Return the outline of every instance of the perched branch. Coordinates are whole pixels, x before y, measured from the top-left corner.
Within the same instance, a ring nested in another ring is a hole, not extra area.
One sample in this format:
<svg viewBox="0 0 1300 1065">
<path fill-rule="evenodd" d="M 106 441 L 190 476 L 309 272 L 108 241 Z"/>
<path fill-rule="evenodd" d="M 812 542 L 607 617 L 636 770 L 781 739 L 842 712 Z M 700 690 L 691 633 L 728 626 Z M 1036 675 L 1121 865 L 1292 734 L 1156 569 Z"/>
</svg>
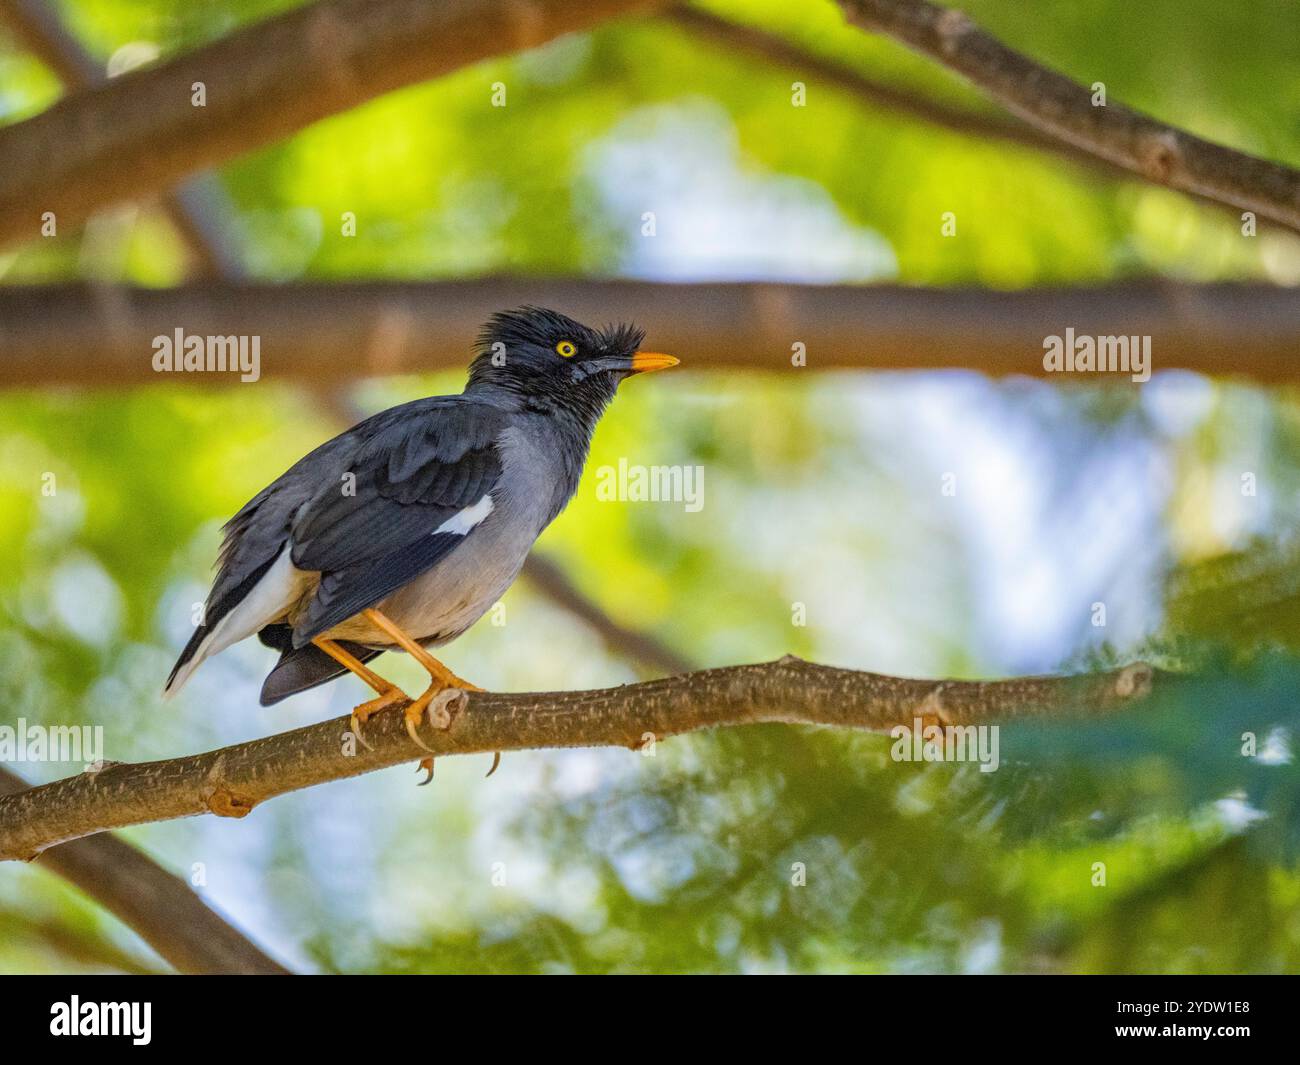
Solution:
<svg viewBox="0 0 1300 1065">
<path fill-rule="evenodd" d="M 1300 233 L 1300 171 L 1208 141 L 1112 101 L 1093 107 L 1090 90 L 1012 49 L 976 25 L 966 14 L 921 0 L 837 0 L 851 23 L 865 30 L 885 34 L 957 72 L 1026 121 L 1054 137 L 1156 183 L 1258 214 Z"/>
<path fill-rule="evenodd" d="M 228 279 L 236 279 L 245 276 L 242 259 L 233 237 L 233 211 L 223 188 L 214 176 L 206 174 L 193 177 L 181 187 L 162 196 L 163 207 L 203 273 Z M 106 82 L 105 71 L 66 28 L 47 0 L 0 0 L 0 18 L 23 46 L 54 72 L 69 89 L 96 87 Z"/>
<path fill-rule="evenodd" d="M 249 151 L 275 142 L 310 124 L 407 85 L 437 77 L 489 57 L 539 45 L 568 32 L 588 29 L 614 16 L 663 6 L 655 0 L 529 0 L 528 4 L 496 0 L 323 0 L 244 28 L 198 50 L 122 76 L 97 89 L 74 94 L 29 120 L 0 130 L 0 247 L 39 236 L 42 212 L 54 212 L 61 226 L 75 226 L 106 205 L 160 194 L 194 171 L 213 168 Z M 192 101 L 201 84 L 204 106 Z"/>
<path fill-rule="evenodd" d="M 66 285 L 43 287 L 0 286 L 0 386 L 176 384 L 185 381 L 206 387 L 238 380 L 237 373 L 167 374 L 152 370 L 155 336 L 249 336 L 260 337 L 260 369 L 263 377 L 293 378 L 322 385 L 363 376 L 465 368 L 472 338 L 490 312 L 528 301 L 553 306 L 583 320 L 632 319 L 647 327 L 654 344 L 681 356 L 689 368 L 791 371 L 792 344 L 803 343 L 810 369 L 969 369 L 995 374 L 1043 374 L 1044 339 L 1072 327 L 1080 336 L 1151 336 L 1152 366 L 1281 382 L 1300 378 L 1295 339 L 1300 333 L 1300 303 L 1293 289 L 1260 285 L 1134 282 L 1090 288 L 992 292 L 988 290 L 762 284 L 660 284 L 636 282 L 492 279 L 431 283 L 374 282 L 266 285 L 213 283 L 162 290 Z"/>
<path fill-rule="evenodd" d="M 107 834 L 40 848 L 39 866 L 71 882 L 136 932 L 157 953 L 180 972 L 190 974 L 281 974 L 288 973 L 201 901 L 179 877 L 169 873 L 127 842 Z M 0 802 L 17 801 L 42 789 L 29 787 L 23 779 L 0 765 Z M 9 815 L 0 812 L 0 835 L 9 827 Z"/>
<path fill-rule="evenodd" d="M 800 723 L 877 730 L 921 721 L 950 728 L 998 722 L 1021 717 L 1072 712 L 1103 714 L 1128 706 L 1147 695 L 1158 674 L 1141 662 L 1111 672 L 1065 677 L 1035 677 L 983 682 L 905 679 L 823 666 L 788 657 L 774 663 L 720 668 L 603 690 L 523 694 L 461 693 L 444 711 L 448 722 L 441 729 L 425 722 L 422 740 L 439 756 L 537 748 L 619 746 L 637 749 L 648 742 L 699 729 L 766 722 Z M 96 774 L 82 774 L 0 799 L 0 860 L 31 859 L 55 844 L 114 828 L 206 813 L 242 818 L 265 799 L 328 781 L 347 778 L 421 758 L 426 753 L 405 734 L 400 704 L 366 724 L 367 749 L 353 743 L 345 717 L 203 754 L 150 763 L 111 765 Z"/>
</svg>

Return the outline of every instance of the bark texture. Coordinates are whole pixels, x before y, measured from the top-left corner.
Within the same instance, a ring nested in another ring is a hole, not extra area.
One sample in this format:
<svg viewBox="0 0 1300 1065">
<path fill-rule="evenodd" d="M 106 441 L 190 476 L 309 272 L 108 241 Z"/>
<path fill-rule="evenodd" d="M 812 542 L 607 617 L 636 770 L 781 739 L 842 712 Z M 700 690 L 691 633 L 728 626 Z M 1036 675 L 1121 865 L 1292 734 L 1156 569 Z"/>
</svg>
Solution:
<svg viewBox="0 0 1300 1065">
<path fill-rule="evenodd" d="M 974 23 L 965 13 L 920 0 L 837 0 L 852 25 L 891 37 L 953 70 L 1027 122 L 1066 143 L 1156 183 L 1250 212 L 1300 233 L 1300 171 L 1204 139 L 1108 99 L 1104 105 L 1093 106 L 1092 90 L 1016 51 Z"/>
<path fill-rule="evenodd" d="M 543 693 L 459 693 L 443 710 L 443 728 L 426 721 L 420 736 L 438 756 L 538 748 L 617 746 L 636 749 L 649 742 L 700 729 L 770 722 L 881 730 L 921 721 L 946 727 L 998 723 L 1032 715 L 1113 712 L 1147 696 L 1158 676 L 1149 665 L 1138 663 L 1105 673 L 982 681 L 909 679 L 829 667 L 787 656 L 779 661 L 713 669 L 608 689 Z M 353 743 L 346 717 L 202 754 L 149 763 L 118 764 L 0 798 L 0 860 L 31 859 L 53 845 L 109 829 L 205 813 L 242 818 L 267 799 L 291 791 L 420 759 L 425 753 L 405 734 L 400 705 L 373 717 L 364 730 L 371 749 Z"/>
</svg>

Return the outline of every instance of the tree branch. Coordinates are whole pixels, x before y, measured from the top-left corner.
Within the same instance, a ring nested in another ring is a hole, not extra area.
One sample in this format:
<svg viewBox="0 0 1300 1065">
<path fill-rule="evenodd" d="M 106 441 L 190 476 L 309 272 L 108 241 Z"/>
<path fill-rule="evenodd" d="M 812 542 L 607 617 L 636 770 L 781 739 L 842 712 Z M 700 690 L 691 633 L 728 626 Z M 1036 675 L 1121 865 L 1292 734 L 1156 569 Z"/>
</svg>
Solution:
<svg viewBox="0 0 1300 1065">
<path fill-rule="evenodd" d="M 104 80 L 104 70 L 81 46 L 45 0 L 0 0 L 0 18 L 22 48 L 30 52 L 66 85 L 76 87 L 97 84 Z"/>
<path fill-rule="evenodd" d="M 582 320 L 632 319 L 647 327 L 656 345 L 680 355 L 690 368 L 790 371 L 792 344 L 803 342 L 811 369 L 972 369 L 991 374 L 1043 374 L 1044 337 L 1063 334 L 1067 325 L 1083 336 L 1151 336 L 1153 368 L 1251 377 L 1262 382 L 1295 381 L 1300 374 L 1295 341 L 1300 332 L 1300 303 L 1292 289 L 1262 285 L 1133 282 L 1090 288 L 1035 289 L 1017 292 L 877 286 L 821 286 L 785 284 L 661 284 L 637 282 L 492 279 L 431 283 L 373 282 L 266 285 L 214 283 L 161 290 L 75 284 L 44 287 L 0 286 L 0 387 L 101 386 L 192 383 L 206 386 L 239 380 L 237 373 L 167 374 L 152 370 L 153 338 L 183 329 L 191 336 L 259 336 L 262 375 L 325 384 L 363 376 L 465 368 L 473 335 L 492 311 L 526 302 L 555 306 Z"/>
<path fill-rule="evenodd" d="M 1131 173 L 1120 165 L 1079 148 L 1018 119 L 982 113 L 950 105 L 917 92 L 881 82 L 839 62 L 817 55 L 781 36 L 725 19 L 699 8 L 680 6 L 664 14 L 663 19 L 695 34 L 797 71 L 800 76 L 814 78 L 871 106 L 883 108 L 963 136 L 992 140 L 1054 154 L 1085 170 L 1113 178 L 1131 179 Z M 1237 209 L 1203 196 L 1190 194 L 1199 202 L 1218 211 L 1229 211 L 1237 218 Z"/>
<path fill-rule="evenodd" d="M 186 974 L 285 974 L 289 972 L 267 956 L 198 898 L 183 880 L 163 869 L 135 847 L 111 835 L 104 834 L 40 848 L 39 865 L 73 884 L 130 927 L 169 964 Z M 30 787 L 21 777 L 0 765 L 0 802 L 18 801 L 42 790 Z M 10 829 L 9 815 L 0 812 L 0 835 Z"/>
<path fill-rule="evenodd" d="M 920 0 L 837 0 L 851 23 L 867 31 L 885 34 L 958 73 L 1027 122 L 1066 143 L 1133 172 L 1147 180 L 1269 218 L 1300 233 L 1300 171 L 1211 142 L 1112 101 L 1103 106 L 1092 106 L 1090 90 L 1012 49 L 976 25 L 966 14 Z"/>
<path fill-rule="evenodd" d="M 71 963 L 81 966 L 114 970 L 119 973 L 135 975 L 162 975 L 166 970 L 146 963 L 106 938 L 59 921 L 12 909 L 2 909 L 0 913 L 0 939 L 6 946 L 19 944 L 26 940 L 34 946 L 55 952 Z"/>
<path fill-rule="evenodd" d="M 539 45 L 566 33 L 588 29 L 614 16 L 663 6 L 662 0 L 531 0 L 527 3 L 486 0 L 323 0 L 247 27 L 198 50 L 116 78 L 104 86 L 67 97 L 36 117 L 0 130 L 0 247 L 39 236 L 42 212 L 53 211 L 62 226 L 75 226 L 109 204 L 161 194 L 195 170 L 209 169 L 289 135 L 310 124 L 407 85 L 431 79 L 492 56 Z M 206 106 L 195 107 L 191 100 L 196 82 L 205 85 Z"/>
<path fill-rule="evenodd" d="M 183 186 L 162 195 L 163 208 L 203 274 L 233 279 L 245 276 L 242 259 L 233 235 L 233 211 L 223 188 L 212 174 L 201 174 L 190 179 Z M 46 0 L 0 0 L 0 17 L 22 45 L 58 76 L 69 89 L 101 86 L 107 80 L 103 69 L 68 30 Z"/>
<path fill-rule="evenodd" d="M 821 57 L 776 34 L 725 19 L 699 8 L 680 6 L 662 15 L 663 20 L 704 38 L 718 42 L 735 51 L 749 53 L 813 77 L 867 103 L 931 124 L 961 135 L 995 140 L 1062 155 L 1093 168 L 1105 162 L 1017 120 L 954 107 L 935 99 L 875 79 L 832 59 Z"/>
<path fill-rule="evenodd" d="M 876 730 L 922 721 L 948 727 L 987 724 L 1021 717 L 1072 712 L 1103 714 L 1128 706 L 1146 696 L 1159 675 L 1142 662 L 1109 672 L 1066 677 L 1050 676 L 984 682 L 915 680 L 827 667 L 788 657 L 776 662 L 720 668 L 603 690 L 522 694 L 460 693 L 446 711 L 450 724 L 438 729 L 426 721 L 420 734 L 437 756 L 537 748 L 619 746 L 638 749 L 648 742 L 699 729 L 766 722 L 799 723 Z M 0 860 L 29 859 L 58 843 L 114 828 L 206 813 L 240 818 L 269 797 L 419 759 L 425 754 L 405 733 L 400 705 L 371 719 L 364 732 L 372 750 L 350 744 L 346 717 L 202 754 L 151 763 L 117 764 L 0 798 Z"/>
</svg>

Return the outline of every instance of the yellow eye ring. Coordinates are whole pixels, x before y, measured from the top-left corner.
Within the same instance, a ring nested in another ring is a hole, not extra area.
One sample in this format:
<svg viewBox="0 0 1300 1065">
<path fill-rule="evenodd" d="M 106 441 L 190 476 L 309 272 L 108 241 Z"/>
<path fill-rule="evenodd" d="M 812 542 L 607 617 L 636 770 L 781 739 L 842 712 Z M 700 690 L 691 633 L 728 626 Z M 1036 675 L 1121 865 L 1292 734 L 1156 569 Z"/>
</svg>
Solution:
<svg viewBox="0 0 1300 1065">
<path fill-rule="evenodd" d="M 576 346 L 571 342 L 567 340 L 559 342 L 555 349 L 559 355 L 566 358 L 570 358 L 576 354 Z"/>
</svg>

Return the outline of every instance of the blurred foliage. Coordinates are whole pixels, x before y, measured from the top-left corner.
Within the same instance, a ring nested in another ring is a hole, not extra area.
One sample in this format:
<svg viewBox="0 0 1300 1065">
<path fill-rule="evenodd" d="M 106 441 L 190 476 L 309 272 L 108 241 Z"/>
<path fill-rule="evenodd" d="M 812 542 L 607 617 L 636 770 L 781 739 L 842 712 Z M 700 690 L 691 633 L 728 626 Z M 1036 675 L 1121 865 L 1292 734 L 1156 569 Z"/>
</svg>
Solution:
<svg viewBox="0 0 1300 1065">
<path fill-rule="evenodd" d="M 316 124 L 286 142 L 236 161 L 225 172 L 250 270 L 263 277 L 377 275 L 418 278 L 495 271 L 617 271 L 635 258 L 642 211 L 656 210 L 669 235 L 693 217 L 691 177 L 699 151 L 752 179 L 749 197 L 763 205 L 783 195 L 808 205 L 826 204 L 850 230 L 884 240 L 890 254 L 862 268 L 913 283 L 975 282 L 1007 287 L 1163 272 L 1185 277 L 1260 277 L 1300 281 L 1300 249 L 1292 237 L 1264 230 L 1257 240 L 1241 240 L 1233 213 L 1203 207 L 1170 192 L 1081 170 L 1050 155 L 941 131 L 811 82 L 808 107 L 791 107 L 792 70 L 763 64 L 654 20 L 625 20 L 519 57 L 490 61 Z M 1290 0 L 1231 6 L 1204 0 L 1163 0 L 1143 5 L 1057 0 L 1038 18 L 1003 0 L 962 5 L 1010 42 L 1088 84 L 1103 80 L 1110 96 L 1209 137 L 1286 161 L 1300 157 L 1300 17 Z M 95 55 L 118 65 L 193 47 L 289 5 L 275 2 L 68 0 L 57 5 Z M 724 15 L 788 35 L 811 50 L 958 107 L 989 111 L 990 105 L 934 65 L 889 43 L 848 29 L 832 2 L 787 5 L 771 0 L 737 0 L 708 6 Z M 0 51 L 0 121 L 19 119 L 50 103 L 58 89 L 37 63 Z M 11 280 L 46 279 L 76 262 L 64 240 L 34 244 L 10 257 Z M 110 267 L 144 283 L 157 284 L 159 238 L 129 240 Z M 815 269 L 826 248 L 792 248 L 790 269 Z M 956 212 L 961 240 L 940 236 L 942 212 Z M 509 87 L 508 107 L 491 107 L 491 85 L 499 79 Z M 630 131 L 641 150 L 614 157 L 612 150 Z M 357 236 L 341 236 L 342 212 L 358 216 Z M 618 192 L 630 183 L 638 202 L 624 205 Z"/>
<path fill-rule="evenodd" d="M 708 666 L 795 653 L 831 663 L 912 675 L 991 676 L 1083 667 L 1145 656 L 1182 674 L 1141 712 L 1108 721 L 1045 721 L 1002 729 L 1001 769 L 893 762 L 888 737 L 770 726 L 673 739 L 648 758 L 621 751 L 512 753 L 490 782 L 484 760 L 447 760 L 427 790 L 396 770 L 281 798 L 236 824 L 204 819 L 145 826 L 130 834 L 286 961 L 328 971 L 1297 971 L 1300 967 L 1300 795 L 1293 755 L 1300 673 L 1300 407 L 1294 392 L 1160 373 L 1145 388 L 1073 388 L 965 375 L 702 375 L 683 372 L 629 385 L 599 430 L 590 463 L 702 464 L 706 508 L 599 503 L 591 477 L 540 545 L 611 613 Z M 1231 214 L 1041 155 L 926 127 L 810 82 L 808 108 L 790 107 L 793 73 L 645 18 L 623 22 L 385 97 L 233 163 L 220 172 L 249 271 L 260 279 L 459 276 L 495 272 L 660 276 L 755 276 L 1012 287 L 1145 276 L 1300 281 L 1300 243 L 1274 232 L 1243 240 Z M 271 733 L 344 711 L 358 695 L 346 681 L 264 712 L 255 703 L 268 652 L 242 644 L 205 666 L 179 703 L 163 710 L 156 694 L 204 593 L 220 522 L 292 460 L 338 429 L 313 390 L 265 381 L 258 388 L 168 384 L 127 393 L 57 391 L 0 395 L 0 692 L 7 721 L 102 725 L 109 759 L 158 759 Z M 1037 7 L 986 0 L 961 5 L 1009 42 L 1125 102 L 1215 139 L 1294 163 L 1300 160 L 1300 13 L 1292 2 L 1059 0 Z M 455 669 L 486 686 L 524 690 L 621 683 L 640 672 L 522 584 L 507 594 L 505 626 L 479 625 L 447 652 Z M 0 869 L 0 971 L 157 967 L 122 927 L 37 868 Z M 155 208 L 114 210 L 77 233 L 0 255 L 0 280 L 17 283 L 81 277 L 168 286 L 185 277 L 185 251 Z M 290 5 L 250 0 L 66 0 L 56 6 L 97 58 L 119 65 L 191 48 Z M 727 2 L 707 6 L 957 108 L 995 112 L 945 72 L 889 43 L 848 30 L 832 3 Z M 52 75 L 0 41 L 0 121 L 19 121 L 58 98 Z M 461 386 L 454 374 L 367 382 L 347 397 L 369 410 Z M 31 779 L 64 776 L 78 766 L 17 765 Z M 652 249 L 638 235 L 645 210 L 660 220 Z M 960 239 L 941 239 L 939 218 L 957 212 Z M 383 661 L 396 681 L 416 678 L 408 660 Z M 508 107 L 488 104 L 496 80 L 508 84 Z M 342 212 L 357 213 L 358 236 L 341 236 Z"/>
<path fill-rule="evenodd" d="M 1245 655 L 1253 655 L 1260 644 L 1269 642 L 1300 653 L 1300 549 L 1294 541 L 1282 545 L 1265 540 L 1253 542 L 1244 549 L 1217 555 L 1180 570 L 1171 581 L 1169 611 L 1175 630 L 1194 637 L 1224 640 Z"/>
</svg>

